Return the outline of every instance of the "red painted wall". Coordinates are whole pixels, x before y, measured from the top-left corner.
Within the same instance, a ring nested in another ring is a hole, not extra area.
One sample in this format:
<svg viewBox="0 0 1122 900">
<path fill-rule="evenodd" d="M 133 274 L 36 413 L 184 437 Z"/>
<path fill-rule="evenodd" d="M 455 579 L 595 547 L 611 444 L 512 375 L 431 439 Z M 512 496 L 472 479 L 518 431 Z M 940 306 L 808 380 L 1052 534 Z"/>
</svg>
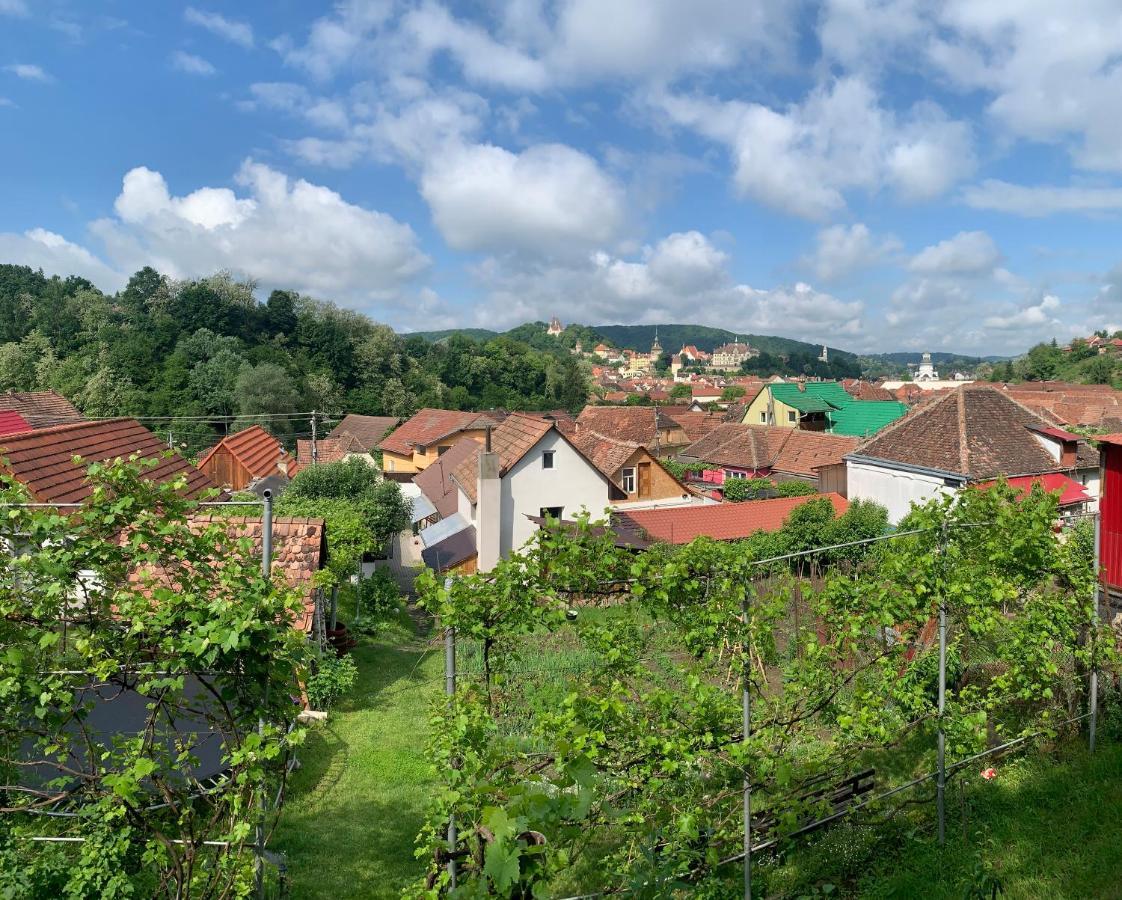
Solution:
<svg viewBox="0 0 1122 900">
<path fill-rule="evenodd" d="M 1100 447 L 1103 460 L 1104 473 L 1100 503 L 1100 559 L 1107 585 L 1122 588 L 1122 446 L 1104 443 Z"/>
</svg>

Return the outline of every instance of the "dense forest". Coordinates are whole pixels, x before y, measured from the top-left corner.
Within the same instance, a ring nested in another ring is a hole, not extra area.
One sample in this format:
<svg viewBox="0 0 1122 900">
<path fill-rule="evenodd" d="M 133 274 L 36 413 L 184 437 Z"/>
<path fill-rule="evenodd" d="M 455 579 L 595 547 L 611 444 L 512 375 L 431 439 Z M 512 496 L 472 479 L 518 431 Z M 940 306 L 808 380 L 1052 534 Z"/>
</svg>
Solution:
<svg viewBox="0 0 1122 900">
<path fill-rule="evenodd" d="M 147 267 L 136 273 L 121 292 L 108 296 L 80 277 L 49 277 L 27 267 L 0 264 L 0 390 L 56 390 L 70 399 L 88 416 L 189 416 L 276 415 L 316 409 L 331 416 L 346 412 L 407 416 L 422 405 L 466 409 L 579 409 L 587 397 L 587 380 L 578 362 L 560 346 L 536 348 L 506 335 L 480 343 L 458 335 L 437 343 L 399 334 L 359 313 L 288 291 L 274 290 L 263 304 L 255 297 L 255 285 L 222 273 L 201 280 L 174 281 Z"/>
<path fill-rule="evenodd" d="M 996 363 L 986 373 L 990 380 L 999 382 L 1056 380 L 1077 383 L 1112 385 L 1122 388 L 1122 360 L 1113 348 L 1101 354 L 1094 348 L 1088 346 L 1085 340 L 1077 339 L 1070 344 L 1070 349 L 1064 350 L 1054 339 L 1050 342 L 1037 344 L 1021 357 Z M 1122 338 L 1122 332 L 1111 333 L 1102 331 L 1095 333 L 1102 338 Z"/>
</svg>

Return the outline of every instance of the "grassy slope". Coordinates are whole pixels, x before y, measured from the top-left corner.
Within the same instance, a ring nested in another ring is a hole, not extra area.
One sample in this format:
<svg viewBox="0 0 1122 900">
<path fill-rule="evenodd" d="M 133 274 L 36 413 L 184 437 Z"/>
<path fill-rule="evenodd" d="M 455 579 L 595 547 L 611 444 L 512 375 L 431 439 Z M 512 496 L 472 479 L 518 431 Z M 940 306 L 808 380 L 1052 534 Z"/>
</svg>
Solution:
<svg viewBox="0 0 1122 900">
<path fill-rule="evenodd" d="M 269 848 L 286 854 L 295 898 L 399 897 L 402 889 L 417 877 L 421 867 L 413 856 L 413 841 L 422 823 L 430 784 L 429 769 L 423 757 L 430 699 L 440 688 L 442 656 L 431 652 L 417 665 L 425 648 L 402 626 L 377 639 L 364 638 L 354 652 L 359 668 L 359 681 L 350 698 L 333 711 L 325 728 L 311 730 L 280 822 Z"/>
<path fill-rule="evenodd" d="M 867 898 L 926 897 L 935 900 L 968 897 L 984 883 L 987 868 L 1002 886 L 1006 900 L 1122 897 L 1122 866 L 1117 849 L 1122 830 L 1122 744 L 1105 742 L 1094 757 L 1074 743 L 1056 757 L 1041 753 L 998 766 L 998 778 L 986 784 L 972 767 L 965 781 L 965 817 L 958 781 L 948 786 L 948 843 L 941 852 L 932 838 L 932 817 L 926 812 L 876 829 L 844 826 L 825 833 L 814 843 L 791 854 L 782 866 L 764 875 L 775 896 L 817 896 L 814 886 L 833 885 L 837 895 Z"/>
</svg>

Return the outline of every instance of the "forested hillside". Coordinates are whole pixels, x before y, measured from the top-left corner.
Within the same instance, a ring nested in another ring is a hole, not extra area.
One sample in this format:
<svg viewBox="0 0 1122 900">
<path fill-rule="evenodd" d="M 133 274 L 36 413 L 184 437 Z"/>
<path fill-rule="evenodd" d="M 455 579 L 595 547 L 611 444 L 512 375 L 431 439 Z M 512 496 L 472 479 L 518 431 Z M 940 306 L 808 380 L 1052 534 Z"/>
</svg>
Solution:
<svg viewBox="0 0 1122 900">
<path fill-rule="evenodd" d="M 505 336 L 480 343 L 459 336 L 434 344 L 417 337 L 405 337 L 359 313 L 286 291 L 273 291 L 264 304 L 255 299 L 253 286 L 222 274 L 196 281 L 174 282 L 148 267 L 136 273 L 118 295 L 105 295 L 82 278 L 49 278 L 27 267 L 0 265 L 0 390 L 55 389 L 69 398 L 87 415 L 212 416 L 281 414 L 314 409 L 331 414 L 350 412 L 404 416 L 425 405 L 470 409 L 501 407 L 512 409 L 579 408 L 587 397 L 587 385 L 578 363 L 559 346 L 550 353 Z"/>
</svg>

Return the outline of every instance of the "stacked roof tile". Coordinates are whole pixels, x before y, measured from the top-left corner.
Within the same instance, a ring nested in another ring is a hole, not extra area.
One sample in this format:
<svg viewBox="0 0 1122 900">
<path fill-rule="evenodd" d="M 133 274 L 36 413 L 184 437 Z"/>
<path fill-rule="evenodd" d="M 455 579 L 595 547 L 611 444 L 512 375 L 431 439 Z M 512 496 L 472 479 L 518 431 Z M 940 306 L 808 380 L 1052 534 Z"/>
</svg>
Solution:
<svg viewBox="0 0 1122 900">
<path fill-rule="evenodd" d="M 326 437 L 331 438 L 340 438 L 347 434 L 356 441 L 358 450 L 353 449 L 354 445 L 348 445 L 348 452 L 373 452 L 392 429 L 398 425 L 399 418 L 387 416 L 371 416 L 355 414 L 347 414 L 343 419 Z"/>
<path fill-rule="evenodd" d="M 398 427 L 378 444 L 379 449 L 403 455 L 411 454 L 415 448 L 423 448 L 431 446 L 440 440 L 461 431 L 472 429 L 481 429 L 495 424 L 495 420 L 488 416 L 476 413 L 451 410 L 426 408 L 421 410 Z"/>
<path fill-rule="evenodd" d="M 93 490 L 86 476 L 87 464 L 135 455 L 142 459 L 158 460 L 157 465 L 145 471 L 145 477 L 160 482 L 183 476 L 187 478 L 186 496 L 194 497 L 215 486 L 208 477 L 177 454 L 168 452 L 166 444 L 133 418 L 98 421 L 86 421 L 0 436 L 0 469 L 25 486 L 38 502 L 76 503 L 84 501 Z M 84 463 L 74 463 L 74 457 L 80 457 Z"/>
<path fill-rule="evenodd" d="M 551 421 L 524 414 L 512 413 L 492 433 L 491 446 L 494 453 L 498 454 L 500 466 L 499 477 L 503 476 L 556 425 Z M 477 482 L 478 458 L 484 447 L 474 442 L 471 451 L 453 472 L 453 477 L 474 504 L 477 498 Z"/>
<path fill-rule="evenodd" d="M 1035 436 L 1034 429 L 1047 429 L 1050 423 L 1009 396 L 990 386 L 968 385 L 940 396 L 916 409 L 861 445 L 854 455 L 921 467 L 963 476 L 972 480 L 1060 471 L 1064 468 Z M 1077 467 L 1097 466 L 1098 453 L 1081 441 L 1078 446 Z"/>
<path fill-rule="evenodd" d="M 13 392 L 0 393 L 0 411 L 18 412 L 32 428 L 45 428 L 60 424 L 66 424 L 83 421 L 83 415 L 65 398 L 55 391 Z"/>
<path fill-rule="evenodd" d="M 745 502 L 631 511 L 617 513 L 612 519 L 626 530 L 636 531 L 653 541 L 682 545 L 702 536 L 718 540 L 734 540 L 746 538 L 759 531 L 777 531 L 784 525 L 792 510 L 812 500 L 828 499 L 837 515 L 841 515 L 849 508 L 846 499 L 839 494 L 831 493 Z"/>
</svg>

